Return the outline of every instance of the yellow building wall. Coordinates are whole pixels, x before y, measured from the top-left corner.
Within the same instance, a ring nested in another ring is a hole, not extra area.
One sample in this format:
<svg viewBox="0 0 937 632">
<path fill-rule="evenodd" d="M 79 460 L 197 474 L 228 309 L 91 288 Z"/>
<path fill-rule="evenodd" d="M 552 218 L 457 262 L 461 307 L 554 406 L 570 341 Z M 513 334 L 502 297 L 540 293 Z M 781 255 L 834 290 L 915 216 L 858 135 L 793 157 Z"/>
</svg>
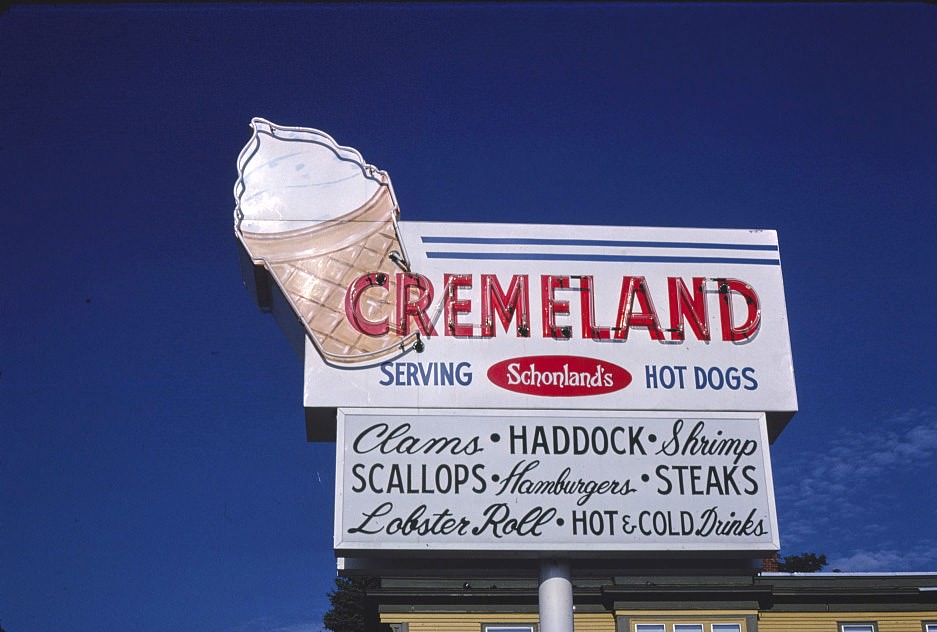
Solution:
<svg viewBox="0 0 937 632">
<path fill-rule="evenodd" d="M 480 632 L 480 625 L 504 623 L 515 624 L 535 624 L 539 621 L 536 613 L 515 613 L 492 614 L 470 613 L 452 612 L 454 613 L 381 613 L 380 617 L 381 623 L 408 623 L 409 632 Z"/>
<path fill-rule="evenodd" d="M 407 623 L 409 632 L 480 632 L 481 624 L 539 624 L 539 619 L 537 613 L 507 613 L 489 614 L 465 612 L 467 613 L 382 613 L 380 617 L 381 623 Z M 615 632 L 615 617 L 610 613 L 583 613 L 574 615 L 574 628 L 576 632 Z"/>
<path fill-rule="evenodd" d="M 574 614 L 574 629 L 578 632 L 615 632 L 615 616 L 611 613 L 584 613 L 582 614 Z"/>
<path fill-rule="evenodd" d="M 879 632 L 923 632 L 922 621 L 937 622 L 937 611 L 899 612 L 812 612 L 806 613 L 706 610 L 668 610 L 654 611 L 643 610 L 639 611 L 617 611 L 616 615 L 629 617 L 632 621 L 649 622 L 653 619 L 670 622 L 689 621 L 703 623 L 720 622 L 724 623 L 743 622 L 742 630 L 746 630 L 743 619 L 747 615 L 757 615 L 758 632 L 838 632 L 838 624 L 846 622 L 876 622 Z M 481 613 L 463 612 L 441 613 L 403 613 L 381 613 L 381 623 L 406 623 L 410 632 L 480 632 L 482 624 L 539 624 L 537 613 Z M 574 615 L 574 632 L 616 632 L 615 617 L 612 613 L 582 613 Z"/>
<path fill-rule="evenodd" d="M 923 632 L 922 622 L 937 620 L 937 611 L 927 612 L 904 612 L 826 612 L 796 613 L 764 612 L 759 617 L 758 632 L 838 632 L 838 623 L 861 622 L 876 622 L 879 632 Z"/>
</svg>

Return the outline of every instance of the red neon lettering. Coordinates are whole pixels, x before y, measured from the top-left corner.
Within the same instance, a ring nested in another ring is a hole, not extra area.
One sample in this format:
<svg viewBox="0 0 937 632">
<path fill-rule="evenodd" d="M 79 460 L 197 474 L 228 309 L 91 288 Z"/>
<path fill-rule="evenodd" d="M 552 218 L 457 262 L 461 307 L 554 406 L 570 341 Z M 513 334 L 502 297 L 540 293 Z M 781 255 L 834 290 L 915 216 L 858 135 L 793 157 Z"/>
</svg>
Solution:
<svg viewBox="0 0 937 632">
<path fill-rule="evenodd" d="M 622 285 L 616 322 L 615 339 L 627 340 L 630 327 L 646 327 L 652 340 L 663 340 L 664 337 L 660 327 L 658 318 L 648 291 L 645 276 L 623 276 Z M 641 312 L 633 312 L 633 301 L 637 297 Z"/>
<path fill-rule="evenodd" d="M 722 330 L 722 337 L 723 341 L 741 342 L 752 338 L 757 332 L 760 326 L 761 312 L 759 299 L 753 287 L 743 281 L 735 279 L 717 279 L 720 299 L 719 301 Z M 738 326 L 733 326 L 733 293 L 740 294 L 747 304 L 747 313 L 745 322 Z"/>
<path fill-rule="evenodd" d="M 481 280 L 482 288 L 481 327 L 482 337 L 493 337 L 497 334 L 494 325 L 493 314 L 497 315 L 506 333 L 511 320 L 516 316 L 516 336 L 521 337 L 529 337 L 529 314 L 528 275 L 513 275 L 507 293 L 502 288 L 495 274 L 481 274 Z"/>
<path fill-rule="evenodd" d="M 686 318 L 697 339 L 703 341 L 709 341 L 711 338 L 706 307 L 705 284 L 705 277 L 693 277 L 692 281 L 693 293 L 692 298 L 683 280 L 678 277 L 668 277 L 668 285 L 670 316 L 670 324 L 671 340 L 680 341 L 685 340 L 684 319 Z"/>
<path fill-rule="evenodd" d="M 582 336 L 584 339 L 607 340 L 611 338 L 611 327 L 599 327 L 595 326 L 593 284 L 593 276 L 579 276 L 580 284 L 580 296 Z"/>
<path fill-rule="evenodd" d="M 409 332 L 409 324 L 410 318 L 416 319 L 416 324 L 419 331 L 427 336 L 435 336 L 436 332 L 426 312 L 433 300 L 433 287 L 429 279 L 419 274 L 398 272 L 396 276 L 396 331 L 399 336 L 407 336 Z M 411 298 L 412 290 L 416 290 L 416 296 Z"/>
<path fill-rule="evenodd" d="M 555 299 L 554 293 L 556 289 L 569 289 L 569 276 L 563 276 L 541 275 L 541 284 L 542 314 L 543 337 L 548 338 L 569 338 L 570 336 L 564 334 L 563 329 L 569 332 L 569 328 L 557 328 L 554 316 L 559 315 L 570 314 L 569 301 Z"/>
<path fill-rule="evenodd" d="M 458 298 L 458 288 L 472 288 L 472 275 L 458 275 L 446 273 L 444 277 L 445 294 L 444 301 L 444 312 L 446 320 L 446 335 L 461 337 L 471 336 L 473 327 L 469 324 L 459 324 L 457 315 L 469 313 L 471 309 L 471 300 Z"/>
<path fill-rule="evenodd" d="M 362 314 L 360 302 L 366 290 L 373 287 L 381 287 L 386 293 L 388 282 L 387 275 L 383 273 L 369 273 L 358 278 L 348 287 L 345 297 L 344 306 L 346 317 L 353 328 L 363 334 L 377 337 L 385 335 L 389 332 L 388 319 L 385 315 L 383 319 L 376 321 L 370 321 Z"/>
</svg>

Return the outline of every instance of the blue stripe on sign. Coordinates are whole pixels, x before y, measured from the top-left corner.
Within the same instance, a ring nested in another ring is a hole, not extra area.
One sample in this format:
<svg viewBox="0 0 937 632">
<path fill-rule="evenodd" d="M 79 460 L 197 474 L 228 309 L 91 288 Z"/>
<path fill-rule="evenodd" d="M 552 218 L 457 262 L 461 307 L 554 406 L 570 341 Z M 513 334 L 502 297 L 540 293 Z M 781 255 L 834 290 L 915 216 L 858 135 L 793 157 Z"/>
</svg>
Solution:
<svg viewBox="0 0 937 632">
<path fill-rule="evenodd" d="M 422 243 L 443 244 L 488 244 L 511 245 L 544 245 L 567 246 L 627 247 L 640 248 L 684 248 L 759 251 L 778 251 L 778 245 L 717 243 L 703 242 L 671 242 L 570 239 L 525 238 L 503 237 L 460 237 L 438 236 L 421 236 Z"/>
<path fill-rule="evenodd" d="M 430 259 L 496 260 L 567 261 L 614 262 L 676 263 L 715 263 L 757 265 L 780 265 L 780 261 L 776 259 L 759 259 L 728 257 L 659 256 L 583 254 L 571 253 L 504 253 L 482 252 L 444 252 L 428 251 L 425 256 Z"/>
</svg>

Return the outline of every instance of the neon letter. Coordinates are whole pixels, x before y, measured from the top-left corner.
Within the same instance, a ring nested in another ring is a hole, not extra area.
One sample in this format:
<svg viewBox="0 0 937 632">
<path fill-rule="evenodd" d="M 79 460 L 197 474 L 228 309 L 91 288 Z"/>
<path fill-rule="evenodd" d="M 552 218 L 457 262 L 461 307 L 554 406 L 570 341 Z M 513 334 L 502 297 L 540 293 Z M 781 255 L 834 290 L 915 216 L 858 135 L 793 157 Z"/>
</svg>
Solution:
<svg viewBox="0 0 937 632">
<path fill-rule="evenodd" d="M 684 318 L 688 319 L 690 326 L 699 341 L 707 341 L 711 339 L 706 308 L 705 277 L 693 277 L 692 281 L 693 293 L 692 298 L 683 280 L 678 277 L 668 277 L 668 289 L 669 295 L 671 340 L 680 341 L 685 340 L 684 323 Z"/>
<path fill-rule="evenodd" d="M 719 301 L 723 340 L 737 342 L 748 340 L 756 334 L 760 326 L 761 314 L 760 304 L 757 294 L 752 286 L 742 281 L 735 279 L 717 279 L 720 297 Z M 733 292 L 739 294 L 745 301 L 747 305 L 747 314 L 745 322 L 738 326 L 733 326 Z"/>
<path fill-rule="evenodd" d="M 467 337 L 472 335 L 472 324 L 458 324 L 458 314 L 463 314 L 471 312 L 471 300 L 458 298 L 458 288 L 472 288 L 472 275 L 455 275 L 447 273 L 444 276 L 445 293 L 444 302 L 444 310 L 446 321 L 446 335 Z"/>
<path fill-rule="evenodd" d="M 622 285 L 616 323 L 615 339 L 627 340 L 629 328 L 633 326 L 648 328 L 648 332 L 652 340 L 660 340 L 664 339 L 654 307 L 647 289 L 645 277 L 641 276 L 623 276 Z M 633 304 L 635 297 L 637 297 L 641 311 L 633 312 Z"/>
<path fill-rule="evenodd" d="M 593 291 L 593 276 L 579 276 L 580 284 L 580 299 L 581 315 L 582 337 L 586 339 L 607 340 L 611 337 L 611 327 L 597 327 L 595 324 Z"/>
<path fill-rule="evenodd" d="M 353 328 L 363 334 L 377 337 L 386 335 L 389 331 L 388 320 L 386 316 L 378 321 L 370 321 L 362 314 L 360 302 L 365 291 L 372 287 L 380 287 L 387 291 L 387 275 L 383 273 L 370 273 L 359 277 L 347 288 L 344 305 L 346 317 Z"/>
<path fill-rule="evenodd" d="M 419 274 L 398 272 L 396 276 L 396 287 L 397 291 L 396 302 L 396 329 L 398 335 L 405 336 L 409 334 L 409 321 L 411 317 L 416 319 L 417 327 L 421 333 L 427 336 L 435 336 L 436 332 L 426 312 L 433 300 L 433 287 L 429 279 Z M 417 294 L 414 300 L 411 300 L 411 289 L 417 290 Z"/>
<path fill-rule="evenodd" d="M 561 328 L 556 327 L 555 318 L 556 314 L 570 314 L 569 301 L 555 299 L 554 295 L 555 289 L 569 289 L 569 276 L 563 276 L 541 275 L 541 294 L 543 321 L 543 337 L 548 338 L 569 338 L 561 333 Z"/>
<path fill-rule="evenodd" d="M 502 289 L 496 275 L 481 274 L 482 294 L 481 328 L 483 337 L 494 337 L 496 333 L 492 316 L 496 313 L 507 333 L 510 321 L 516 315 L 517 319 L 516 330 L 518 337 L 529 337 L 529 312 L 528 275 L 513 275 L 507 293 Z"/>
</svg>

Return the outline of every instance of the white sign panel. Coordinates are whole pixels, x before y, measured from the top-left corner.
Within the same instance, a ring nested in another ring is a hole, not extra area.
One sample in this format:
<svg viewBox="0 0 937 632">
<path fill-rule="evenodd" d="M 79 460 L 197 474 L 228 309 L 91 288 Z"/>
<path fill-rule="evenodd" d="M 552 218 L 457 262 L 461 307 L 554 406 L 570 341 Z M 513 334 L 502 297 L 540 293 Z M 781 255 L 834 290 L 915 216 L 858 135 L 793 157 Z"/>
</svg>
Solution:
<svg viewBox="0 0 937 632">
<path fill-rule="evenodd" d="M 359 273 L 341 292 L 343 308 L 337 319 L 354 324 L 362 338 L 389 337 L 397 341 L 379 357 L 356 363 L 331 362 L 311 341 L 306 344 L 305 405 L 309 407 L 367 406 L 574 409 L 796 411 L 797 405 L 780 264 L 775 232 L 765 231 L 401 222 L 398 233 L 411 270 L 375 274 Z"/>
<path fill-rule="evenodd" d="M 547 413 L 439 411 L 427 415 L 415 410 L 339 409 L 334 547 L 338 553 L 388 551 L 551 552 L 733 551 L 762 552 L 778 550 L 778 535 L 764 414 L 735 413 L 680 413 L 576 414 L 555 411 Z"/>
</svg>

